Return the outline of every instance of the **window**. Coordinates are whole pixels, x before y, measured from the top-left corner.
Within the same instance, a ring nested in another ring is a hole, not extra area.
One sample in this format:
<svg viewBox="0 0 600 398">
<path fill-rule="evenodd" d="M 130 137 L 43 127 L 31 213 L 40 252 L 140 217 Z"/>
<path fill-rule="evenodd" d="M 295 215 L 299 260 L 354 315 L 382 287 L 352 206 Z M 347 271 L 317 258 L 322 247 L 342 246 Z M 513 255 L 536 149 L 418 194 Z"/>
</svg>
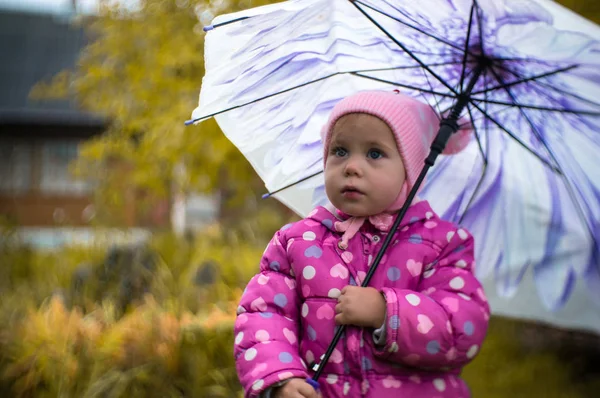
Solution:
<svg viewBox="0 0 600 398">
<path fill-rule="evenodd" d="M 85 181 L 75 179 L 69 169 L 70 163 L 78 157 L 78 141 L 49 141 L 43 143 L 41 147 L 41 161 L 40 184 L 40 189 L 43 194 L 86 194 L 90 189 L 89 183 Z"/>
<path fill-rule="evenodd" d="M 32 146 L 24 143 L 0 142 L 0 191 L 13 194 L 23 193 L 30 190 L 32 183 Z"/>
</svg>

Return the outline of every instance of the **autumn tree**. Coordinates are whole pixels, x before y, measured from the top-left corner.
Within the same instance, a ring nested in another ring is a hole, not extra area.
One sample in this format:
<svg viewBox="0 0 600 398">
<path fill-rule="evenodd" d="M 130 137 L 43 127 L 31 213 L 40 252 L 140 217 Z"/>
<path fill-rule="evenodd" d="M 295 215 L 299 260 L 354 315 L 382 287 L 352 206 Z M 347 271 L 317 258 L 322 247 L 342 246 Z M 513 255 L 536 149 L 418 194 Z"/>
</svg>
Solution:
<svg viewBox="0 0 600 398">
<path fill-rule="evenodd" d="M 221 194 L 224 217 L 225 221 L 254 206 L 249 212 L 255 213 L 264 187 L 245 159 L 225 137 L 213 120 L 194 126 L 184 125 L 197 103 L 204 70 L 203 61 L 204 23 L 208 24 L 215 15 L 270 3 L 257 0 L 140 0 L 134 9 L 117 1 L 105 2 L 98 15 L 79 19 L 91 41 L 81 54 L 75 69 L 61 72 L 49 82 L 42 82 L 34 91 L 33 96 L 54 97 L 71 96 L 81 108 L 105 115 L 110 121 L 110 126 L 104 134 L 84 144 L 74 170 L 79 176 L 97 182 L 97 206 L 101 219 L 108 223 L 113 222 L 116 209 L 122 207 L 131 189 L 148 193 L 150 197 L 170 199 L 173 191 L 210 193 L 217 191 Z M 268 207 L 282 209 L 275 201 L 268 201 Z"/>
</svg>

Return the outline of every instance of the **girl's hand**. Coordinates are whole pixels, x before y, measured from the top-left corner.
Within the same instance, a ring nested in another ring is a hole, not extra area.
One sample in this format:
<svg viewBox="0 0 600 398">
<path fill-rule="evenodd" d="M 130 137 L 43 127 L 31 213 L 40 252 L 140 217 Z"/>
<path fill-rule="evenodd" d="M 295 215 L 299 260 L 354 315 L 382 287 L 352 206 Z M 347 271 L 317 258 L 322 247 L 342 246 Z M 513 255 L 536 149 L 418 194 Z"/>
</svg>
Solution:
<svg viewBox="0 0 600 398">
<path fill-rule="evenodd" d="M 292 378 L 282 386 L 274 390 L 273 398 L 321 398 L 321 394 L 316 391 L 312 386 L 303 379 L 299 378 Z"/>
<path fill-rule="evenodd" d="M 341 325 L 352 325 L 366 327 L 378 328 L 382 326 L 385 321 L 386 302 L 382 294 L 377 290 L 371 287 L 361 287 L 348 285 L 342 289 L 340 296 L 338 298 L 338 303 L 335 308 L 336 315 L 335 320 L 336 324 Z"/>
</svg>

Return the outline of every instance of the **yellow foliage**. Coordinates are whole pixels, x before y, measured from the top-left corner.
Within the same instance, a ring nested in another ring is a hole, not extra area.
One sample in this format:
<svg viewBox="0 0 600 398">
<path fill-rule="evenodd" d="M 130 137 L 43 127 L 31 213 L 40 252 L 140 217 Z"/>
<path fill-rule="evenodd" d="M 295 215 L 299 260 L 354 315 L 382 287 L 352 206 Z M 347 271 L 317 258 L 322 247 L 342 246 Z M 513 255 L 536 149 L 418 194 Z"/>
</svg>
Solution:
<svg viewBox="0 0 600 398">
<path fill-rule="evenodd" d="M 74 70 L 60 72 L 51 82 L 42 82 L 31 92 L 34 98 L 74 97 L 82 108 L 108 116 L 112 123 L 106 133 L 84 145 L 75 167 L 76 175 L 97 181 L 97 218 L 117 223 L 111 216 L 123 203 L 113 196 L 114 192 L 123 193 L 122 184 L 165 198 L 169 195 L 175 182 L 179 191 L 210 192 L 227 189 L 227 200 L 239 205 L 262 189 L 262 184 L 246 160 L 221 132 L 214 119 L 196 126 L 183 126 L 198 102 L 198 94 L 204 71 L 203 47 L 204 37 L 198 17 L 205 9 L 218 14 L 268 3 L 269 1 L 236 0 L 227 2 L 166 0 L 141 0 L 135 10 L 126 9 L 117 2 L 103 8 L 98 16 L 83 19 L 81 23 L 94 40 L 82 51 Z M 121 168 L 110 168 L 113 159 L 120 159 L 131 167 L 126 175 Z"/>
<path fill-rule="evenodd" d="M 149 295 L 145 303 L 132 312 L 127 314 L 105 331 L 98 345 L 99 363 L 105 363 L 108 368 L 124 369 L 137 367 L 149 363 L 158 362 L 159 366 L 163 366 L 167 372 L 174 374 L 177 370 L 178 364 L 177 359 L 179 339 L 179 320 L 173 315 L 161 310 L 154 300 Z M 107 369 L 99 369 L 103 372 Z"/>
<path fill-rule="evenodd" d="M 81 313 L 78 309 L 66 310 L 60 298 L 54 296 L 39 310 L 30 309 L 24 319 L 18 323 L 8 336 L 7 349 L 11 364 L 4 369 L 3 378 L 13 380 L 13 390 L 16 396 L 28 396 L 43 385 L 53 385 L 57 394 L 71 390 L 84 375 L 82 356 L 85 351 L 93 350 L 99 336 L 99 330 L 97 325 L 90 321 L 84 321 Z"/>
<path fill-rule="evenodd" d="M 196 315 L 186 311 L 180 318 L 161 308 L 152 297 L 147 296 L 144 304 L 117 320 L 111 320 L 110 309 L 98 308 L 84 318 L 78 309 L 67 310 L 60 298 L 54 297 L 37 310 L 31 308 L 22 320 L 5 331 L 2 336 L 10 336 L 0 347 L 7 355 L 8 361 L 2 372 L 2 378 L 10 383 L 12 394 L 18 397 L 37 396 L 37 391 L 47 390 L 49 396 L 100 396 L 104 393 L 117 394 L 112 396 L 172 396 L 168 393 L 184 387 L 172 384 L 181 380 L 182 374 L 200 374 L 202 370 L 182 369 L 182 357 L 188 364 L 191 360 L 207 372 L 219 355 L 223 356 L 223 350 L 231 351 L 230 342 L 236 303 L 225 303 L 222 308 L 215 305 L 203 313 Z M 211 336 L 228 336 L 221 343 L 212 345 L 222 351 L 211 353 L 216 357 L 204 356 L 209 342 L 204 338 L 211 335 L 211 330 L 222 331 Z M 221 389 L 214 378 L 204 379 L 202 386 L 197 381 L 189 382 L 204 391 Z M 232 384 L 234 391 L 238 391 L 237 380 L 231 366 L 227 383 Z M 213 395 L 221 397 L 231 396 L 231 387 L 223 394 Z M 229 351 L 224 360 L 232 365 L 232 355 Z"/>
</svg>

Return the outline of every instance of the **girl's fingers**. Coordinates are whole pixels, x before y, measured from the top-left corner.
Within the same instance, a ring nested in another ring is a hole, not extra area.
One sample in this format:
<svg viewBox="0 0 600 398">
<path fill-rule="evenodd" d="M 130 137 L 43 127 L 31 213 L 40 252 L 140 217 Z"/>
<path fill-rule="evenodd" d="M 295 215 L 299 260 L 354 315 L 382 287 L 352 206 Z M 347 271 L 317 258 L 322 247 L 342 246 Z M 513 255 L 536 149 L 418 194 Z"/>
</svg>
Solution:
<svg viewBox="0 0 600 398">
<path fill-rule="evenodd" d="M 319 394 L 318 393 L 313 387 L 313 386 L 307 383 L 303 383 L 305 384 L 300 385 L 298 389 L 299 392 L 303 398 L 319 398 Z"/>
<path fill-rule="evenodd" d="M 334 310 L 336 314 L 341 314 L 342 312 L 342 305 L 340 304 L 338 304 L 336 305 Z"/>
</svg>

